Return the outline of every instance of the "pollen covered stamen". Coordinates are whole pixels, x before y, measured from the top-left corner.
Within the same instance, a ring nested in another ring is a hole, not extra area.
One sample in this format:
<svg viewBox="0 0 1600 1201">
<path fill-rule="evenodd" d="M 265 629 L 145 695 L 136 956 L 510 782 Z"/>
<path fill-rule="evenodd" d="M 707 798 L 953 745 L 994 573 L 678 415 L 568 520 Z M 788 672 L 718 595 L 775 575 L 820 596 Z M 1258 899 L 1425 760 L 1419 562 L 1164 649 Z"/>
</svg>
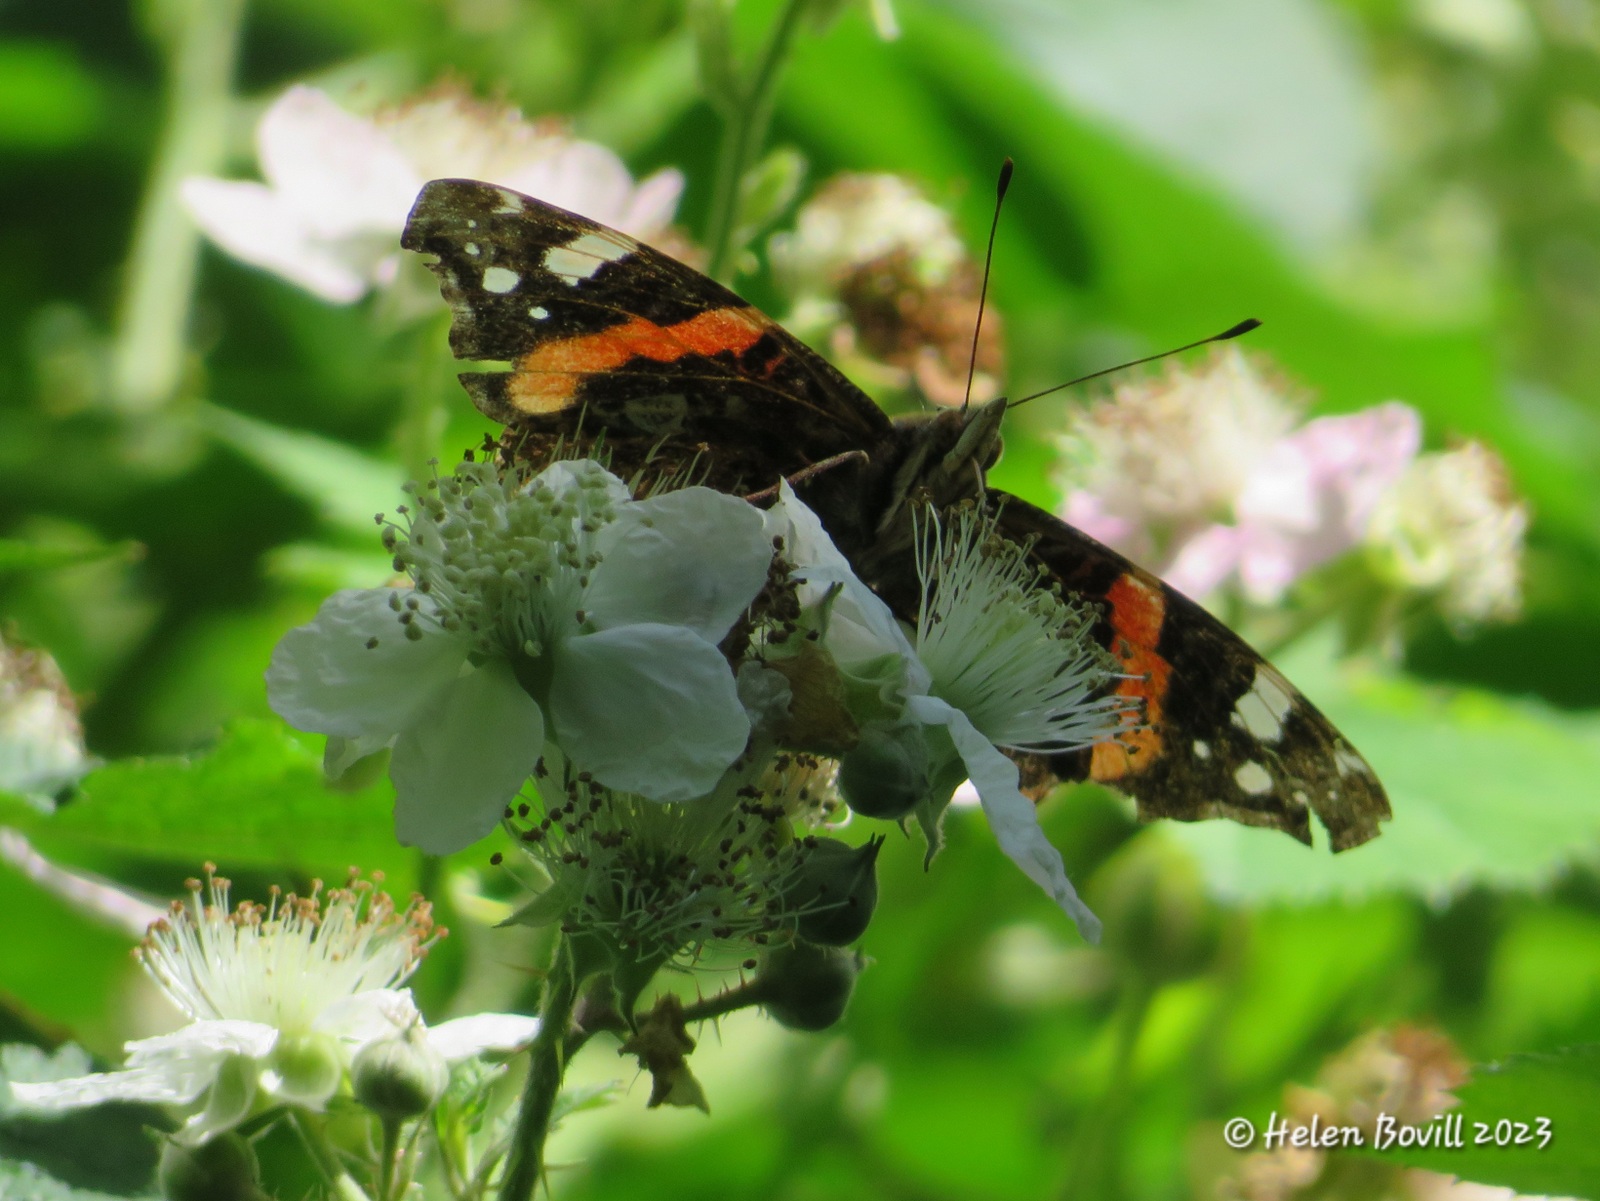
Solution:
<svg viewBox="0 0 1600 1201">
<path fill-rule="evenodd" d="M 429 904 L 415 896 L 403 911 L 370 880 L 359 879 L 353 871 L 345 887 L 325 890 L 319 880 L 305 897 L 273 890 L 268 904 L 244 902 L 229 910 L 230 882 L 206 864 L 206 881 L 189 880 L 189 902 L 174 901 L 169 916 L 153 924 L 135 955 L 147 972 L 178 1007 L 193 1020 L 226 1019 L 254 1020 L 282 1030 L 308 1030 L 316 1016 L 334 1001 L 368 990 L 395 987 L 411 974 L 430 945 L 446 932 L 434 928 Z"/>
<path fill-rule="evenodd" d="M 825 806 L 831 793 L 821 763 L 809 756 L 783 756 L 759 784 L 744 785 L 723 802 L 726 811 L 721 821 L 708 821 L 705 809 L 719 800 L 703 797 L 692 805 L 662 804 L 606 789 L 586 778 L 568 773 L 563 790 L 550 777 L 540 787 L 551 798 L 542 806 L 523 803 L 507 815 L 507 827 L 552 879 L 545 896 L 562 910 L 545 914 L 569 933 L 592 933 L 642 962 L 680 956 L 695 957 L 708 945 L 738 943 L 762 946 L 792 940 L 798 919 L 813 910 L 844 903 L 843 897 L 793 905 L 791 897 L 817 839 L 796 833 L 790 815 L 810 816 Z"/>
<path fill-rule="evenodd" d="M 1075 596 L 1064 595 L 1029 558 L 1027 548 L 999 535 L 995 516 L 968 503 L 942 519 L 930 510 L 918 518 L 917 567 L 922 586 L 916 641 L 918 654 L 933 678 L 932 692 L 963 712 L 997 746 L 1047 753 L 1079 749 L 1112 739 L 1132 727 L 1138 716 L 1128 699 L 1111 692 L 1119 676 L 1117 661 L 1094 639 L 1095 611 Z"/>
<path fill-rule="evenodd" d="M 397 592 L 390 601 L 408 638 L 421 638 L 425 619 L 450 632 L 466 632 L 483 654 L 535 656 L 550 639 L 552 624 L 570 619 L 590 573 L 601 560 L 594 548 L 596 534 L 617 516 L 608 475 L 595 463 L 573 462 L 556 488 L 544 479 L 529 479 L 524 470 L 468 460 L 457 465 L 452 475 L 406 486 L 416 503 L 396 511 L 402 523 L 386 522 L 383 538 L 397 569 L 410 577 L 416 590 L 409 597 Z"/>
</svg>

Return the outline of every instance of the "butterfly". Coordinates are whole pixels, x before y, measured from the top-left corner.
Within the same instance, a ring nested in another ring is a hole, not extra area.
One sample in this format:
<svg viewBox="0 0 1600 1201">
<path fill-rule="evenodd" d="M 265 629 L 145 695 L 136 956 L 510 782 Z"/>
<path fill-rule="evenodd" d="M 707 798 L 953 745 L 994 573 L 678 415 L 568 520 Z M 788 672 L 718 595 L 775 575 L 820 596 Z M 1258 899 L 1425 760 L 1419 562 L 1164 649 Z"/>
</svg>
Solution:
<svg viewBox="0 0 1600 1201">
<path fill-rule="evenodd" d="M 1343 736 L 1285 677 L 1210 613 L 1117 552 L 1033 505 L 986 486 L 984 474 L 998 456 L 1005 400 L 892 419 L 825 359 L 727 288 L 658 250 L 576 214 L 489 183 L 444 179 L 425 185 L 408 219 L 401 245 L 428 255 L 452 314 L 450 346 L 457 357 L 506 365 L 459 376 L 480 412 L 505 426 L 503 454 L 532 460 L 598 436 L 620 469 L 696 470 L 723 490 L 754 494 L 788 477 L 864 580 L 900 614 L 915 613 L 912 511 L 924 502 L 943 507 L 969 500 L 996 507 L 1000 532 L 1030 549 L 1053 583 L 1098 605 L 1096 635 L 1124 667 L 1119 689 L 1141 709 L 1141 728 L 1083 752 L 1017 756 L 1026 788 L 1036 797 L 1058 782 L 1096 780 L 1133 797 L 1141 819 L 1227 819 L 1282 830 L 1310 845 L 1314 813 L 1336 852 L 1372 839 L 1392 811 L 1376 774 Z"/>
</svg>

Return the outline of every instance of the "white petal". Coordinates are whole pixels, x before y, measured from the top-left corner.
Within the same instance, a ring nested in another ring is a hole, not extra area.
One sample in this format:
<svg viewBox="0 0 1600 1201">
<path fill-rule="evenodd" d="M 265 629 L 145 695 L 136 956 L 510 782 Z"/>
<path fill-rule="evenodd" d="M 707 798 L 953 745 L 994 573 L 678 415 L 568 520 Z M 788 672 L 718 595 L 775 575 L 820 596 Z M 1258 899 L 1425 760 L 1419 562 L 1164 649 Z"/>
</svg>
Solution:
<svg viewBox="0 0 1600 1201">
<path fill-rule="evenodd" d="M 180 185 L 180 198 L 201 230 L 227 252 L 249 264 L 269 270 L 334 304 L 349 304 L 360 298 L 369 287 L 369 275 L 340 248 L 318 238 L 300 213 L 289 206 L 280 194 L 258 183 L 191 176 Z"/>
<path fill-rule="evenodd" d="M 596 480 L 603 481 L 606 498 L 614 505 L 624 505 L 632 502 L 632 493 L 625 482 L 592 460 L 558 460 L 537 474 L 524 488 L 530 493 L 542 487 L 548 489 L 559 497 L 586 484 L 592 487 Z"/>
<path fill-rule="evenodd" d="M 572 761 L 607 786 L 661 801 L 685 801 L 706 794 L 745 747 L 750 726 L 728 664 L 714 646 L 682 627 L 642 624 L 571 638 L 558 645 L 550 706 L 556 740 Z"/>
<path fill-rule="evenodd" d="M 625 211 L 619 215 L 614 224 L 621 231 L 637 237 L 646 239 L 664 230 L 672 221 L 685 184 L 684 176 L 677 169 L 665 168 L 654 173 L 638 183 Z"/>
<path fill-rule="evenodd" d="M 399 840 L 431 854 L 449 854 L 488 834 L 532 771 L 544 745 L 544 722 L 536 703 L 526 694 L 504 662 L 496 659 L 445 686 L 397 739 L 389 770 L 396 789 L 396 830 Z"/>
<path fill-rule="evenodd" d="M 815 604 L 835 588 L 826 635 L 827 648 L 841 668 L 849 674 L 856 667 L 882 660 L 884 656 L 898 656 L 902 661 L 908 692 L 926 692 L 931 680 L 890 608 L 858 578 L 812 511 L 796 495 L 785 480 L 779 485 L 779 500 L 767 514 L 767 535 L 784 539 L 784 557 L 796 566 L 794 577 L 804 581 L 799 591 L 802 603 Z"/>
<path fill-rule="evenodd" d="M 320 236 L 334 239 L 365 232 L 388 231 L 397 236 L 423 181 L 391 139 L 370 121 L 348 113 L 318 89 L 298 85 L 290 89 L 266 111 L 257 129 L 258 154 L 264 176 Z"/>
<path fill-rule="evenodd" d="M 40 1083 L 11 1082 L 11 1094 L 19 1108 L 42 1111 L 59 1111 L 92 1106 L 117 1101 L 184 1104 L 193 1101 L 209 1083 L 209 1077 L 198 1077 L 193 1071 L 180 1075 L 163 1067 L 125 1070 Z"/>
<path fill-rule="evenodd" d="M 215 1135 L 233 1129 L 250 1116 L 264 1075 L 256 1061 L 245 1056 L 227 1057 L 220 1063 L 203 1109 L 189 1118 L 175 1137 L 177 1142 L 191 1146 L 199 1146 Z"/>
<path fill-rule="evenodd" d="M 760 511 L 742 500 L 704 487 L 690 487 L 627 505 L 597 537 L 596 548 L 603 557 L 584 596 L 584 608 L 599 629 L 646 622 L 685 626 L 712 643 L 719 642 L 765 584 L 773 549 Z"/>
<path fill-rule="evenodd" d="M 1098 943 L 1102 924 L 1077 895 L 1065 872 L 1063 860 L 1040 827 L 1033 802 L 1020 793 L 1017 766 L 999 751 L 971 724 L 964 714 L 936 697 L 920 696 L 908 700 L 908 712 L 926 724 L 944 725 L 962 758 L 994 834 L 1003 851 L 1072 917 L 1085 940 Z"/>
<path fill-rule="evenodd" d="M 270 1053 L 277 1039 L 277 1029 L 267 1024 L 241 1019 L 206 1019 L 197 1021 L 171 1033 L 126 1043 L 129 1067 L 155 1067 L 173 1062 L 187 1062 L 238 1055 L 253 1059 L 263 1059 Z"/>
<path fill-rule="evenodd" d="M 387 989 L 371 989 L 338 999 L 327 1006 L 316 1017 L 312 1027 L 316 1032 L 335 1036 L 343 1041 L 359 1045 L 403 1032 L 421 1019 L 409 989 Z"/>
<path fill-rule="evenodd" d="M 531 1042 L 538 1032 L 539 1022 L 538 1018 L 517 1014 L 484 1013 L 451 1020 L 428 1029 L 427 1038 L 429 1045 L 447 1060 L 453 1062 L 490 1050 L 513 1050 Z"/>
<path fill-rule="evenodd" d="M 266 676 L 270 706 L 296 728 L 356 739 L 385 738 L 413 724 L 418 713 L 459 674 L 468 650 L 467 642 L 430 624 L 421 640 L 408 640 L 388 603 L 394 589 L 339 591 L 324 602 L 313 622 L 289 631 L 274 649 Z"/>
<path fill-rule="evenodd" d="M 179 1104 L 189 1104 L 211 1085 L 223 1060 L 235 1055 L 258 1060 L 269 1054 L 277 1036 L 272 1026 L 241 1020 L 205 1020 L 190 1024 L 170 1034 L 129 1042 L 127 1067 L 118 1071 L 43 1083 L 12 1083 L 11 1090 L 18 1102 L 31 1108 L 61 1110 L 95 1105 L 110 1101 L 138 1101 Z"/>
</svg>

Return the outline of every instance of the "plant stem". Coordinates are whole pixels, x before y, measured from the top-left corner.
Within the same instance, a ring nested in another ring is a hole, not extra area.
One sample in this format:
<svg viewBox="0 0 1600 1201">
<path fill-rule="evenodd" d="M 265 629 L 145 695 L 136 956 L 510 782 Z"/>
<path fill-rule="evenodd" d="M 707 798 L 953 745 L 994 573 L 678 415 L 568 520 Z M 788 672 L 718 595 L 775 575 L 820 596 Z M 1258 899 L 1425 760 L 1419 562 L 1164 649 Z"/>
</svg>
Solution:
<svg viewBox="0 0 1600 1201">
<path fill-rule="evenodd" d="M 742 183 L 764 140 L 774 104 L 777 80 L 809 0 L 786 0 L 754 71 L 738 102 L 726 116 L 718 161 L 707 240 L 709 255 L 708 274 L 724 282 L 732 277 L 732 259 L 742 247 L 735 246 L 733 236 L 738 221 Z"/>
<path fill-rule="evenodd" d="M 187 328 L 198 261 L 199 235 L 176 195 L 184 178 L 217 170 L 225 151 L 232 82 L 246 0 L 174 0 L 163 7 L 171 28 L 164 31 L 168 79 L 165 130 L 150 171 L 134 231 L 114 337 L 111 403 L 125 414 L 146 414 L 162 408 L 176 392 L 182 375 L 187 341 Z"/>
<path fill-rule="evenodd" d="M 739 1009 L 762 1003 L 766 998 L 766 992 L 757 979 L 729 988 L 712 997 L 702 999 L 691 1005 L 685 1006 L 682 1016 L 685 1023 L 707 1020 L 721 1016 Z"/>
<path fill-rule="evenodd" d="M 499 1192 L 499 1201 L 529 1201 L 541 1175 L 551 1116 L 565 1068 L 564 1046 L 571 1022 L 579 982 L 571 946 L 564 937 L 557 942 L 553 962 L 545 984 L 539 1031 L 529 1050 L 530 1059 L 506 1170 Z"/>
<path fill-rule="evenodd" d="M 1069 1173 L 1060 1201 L 1100 1201 L 1117 1196 L 1115 1154 L 1132 1083 L 1133 1058 L 1157 989 L 1141 972 L 1130 971 L 1115 1018 L 1116 1028 L 1110 1081 L 1101 1104 L 1086 1118 L 1076 1138 Z"/>
<path fill-rule="evenodd" d="M 403 336 L 411 339 L 410 354 L 404 376 L 401 416 L 395 432 L 398 455 L 407 479 L 426 480 L 431 473 L 430 463 L 437 458 L 437 449 L 447 421 L 447 414 L 442 399 L 451 383 L 452 361 L 442 350 L 441 322 L 420 322 Z"/>
<path fill-rule="evenodd" d="M 400 1123 L 398 1119 L 386 1116 L 382 1121 L 382 1143 L 379 1194 L 378 1201 L 392 1201 L 395 1195 L 394 1191 L 395 1177 L 399 1155 L 399 1141 Z"/>
</svg>

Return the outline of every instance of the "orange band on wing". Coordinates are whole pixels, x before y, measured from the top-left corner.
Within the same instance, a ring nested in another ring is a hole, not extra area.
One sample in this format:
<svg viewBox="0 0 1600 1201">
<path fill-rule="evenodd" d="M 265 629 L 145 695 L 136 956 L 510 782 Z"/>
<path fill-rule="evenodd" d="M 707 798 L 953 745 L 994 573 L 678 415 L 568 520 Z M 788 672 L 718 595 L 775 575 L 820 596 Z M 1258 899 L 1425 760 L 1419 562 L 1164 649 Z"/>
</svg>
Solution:
<svg viewBox="0 0 1600 1201">
<path fill-rule="evenodd" d="M 1156 651 L 1165 615 L 1164 597 L 1158 589 L 1127 573 L 1117 579 L 1108 593 L 1109 615 L 1115 638 L 1113 651 L 1122 657 L 1123 668 L 1132 678 L 1122 680 L 1116 690 L 1119 695 L 1136 698 L 1142 703 L 1141 726 L 1116 740 L 1095 745 L 1091 759 L 1091 779 L 1109 782 L 1146 768 L 1160 754 L 1162 743 L 1160 724 L 1171 667 Z"/>
<path fill-rule="evenodd" d="M 584 377 L 620 368 L 633 359 L 670 363 L 688 356 L 712 356 L 724 352 L 743 353 L 767 332 L 767 327 L 747 309 L 725 308 L 705 311 L 683 322 L 663 327 L 639 316 L 596 333 L 557 340 L 538 347 L 518 359 L 508 383 L 508 397 L 516 407 L 527 413 L 555 413 L 570 405 Z"/>
</svg>

